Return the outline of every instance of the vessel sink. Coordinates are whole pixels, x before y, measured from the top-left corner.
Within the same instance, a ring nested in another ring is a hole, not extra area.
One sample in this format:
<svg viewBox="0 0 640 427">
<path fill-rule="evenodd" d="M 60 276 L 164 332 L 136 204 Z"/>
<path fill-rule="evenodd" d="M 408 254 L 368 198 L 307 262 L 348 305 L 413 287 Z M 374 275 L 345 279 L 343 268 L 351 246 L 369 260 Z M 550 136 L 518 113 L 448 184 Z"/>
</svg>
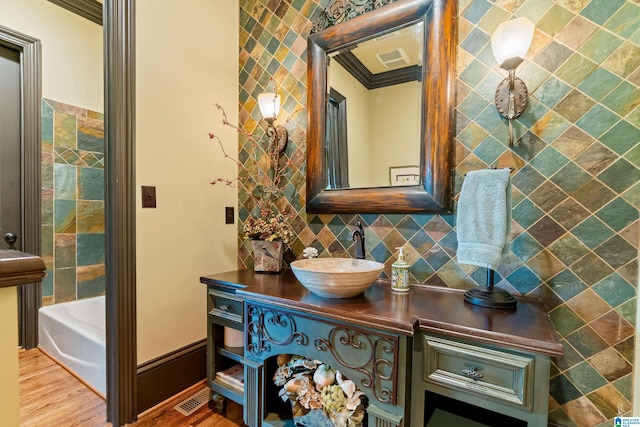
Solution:
<svg viewBox="0 0 640 427">
<path fill-rule="evenodd" d="M 375 283 L 384 268 L 384 264 L 370 260 L 347 258 L 313 258 L 293 261 L 290 265 L 295 276 L 303 286 L 316 295 L 328 298 L 348 298 L 353 297 L 363 292 Z"/>
</svg>

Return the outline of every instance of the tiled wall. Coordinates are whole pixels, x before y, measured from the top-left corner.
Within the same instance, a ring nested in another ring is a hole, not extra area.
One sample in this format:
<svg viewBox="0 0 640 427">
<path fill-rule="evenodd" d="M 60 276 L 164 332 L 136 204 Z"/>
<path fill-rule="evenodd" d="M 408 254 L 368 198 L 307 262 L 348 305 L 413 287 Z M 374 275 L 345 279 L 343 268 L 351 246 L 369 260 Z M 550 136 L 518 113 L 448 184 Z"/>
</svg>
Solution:
<svg viewBox="0 0 640 427">
<path fill-rule="evenodd" d="M 104 219 L 104 119 L 103 114 L 43 98 L 42 108 L 42 254 L 47 267 L 47 275 L 43 282 L 43 305 L 103 295 L 105 290 Z"/>
<path fill-rule="evenodd" d="M 550 400 L 550 421 L 567 426 L 612 426 L 612 417 L 631 411 L 635 335 L 640 155 L 640 6 L 638 0 L 459 0 L 459 29 L 455 189 L 458 194 L 465 172 L 493 165 L 516 167 L 512 175 L 513 193 L 512 253 L 499 270 L 499 285 L 521 294 L 537 295 L 546 302 L 565 349 L 565 356 L 553 361 Z M 455 215 L 308 215 L 305 211 L 306 43 L 311 21 L 329 0 L 250 0 L 241 2 L 240 39 L 240 125 L 257 136 L 263 135 L 256 99 L 272 75 L 281 86 L 284 104 L 279 123 L 289 118 L 290 144 L 286 152 L 293 159 L 280 206 L 297 212 L 293 224 L 298 236 L 291 248 L 298 257 L 305 246 L 316 246 L 323 257 L 354 255 L 353 242 L 346 237 L 355 220 L 363 220 L 369 257 L 390 265 L 395 247 L 402 245 L 407 249 L 412 281 L 465 289 L 484 284 L 485 270 L 456 263 Z M 518 70 L 531 95 L 526 112 L 515 123 L 519 140 L 512 150 L 507 147 L 507 127 L 497 114 L 493 101 L 496 86 L 506 75 L 496 67 L 488 40 L 499 23 L 513 17 L 526 16 L 536 24 L 535 38 L 527 60 Z M 245 220 L 254 206 L 249 196 L 256 184 L 244 176 L 239 193 L 240 219 Z M 240 159 L 248 164 L 250 156 L 264 157 L 263 149 L 239 137 Z M 240 235 L 239 266 L 252 266 L 250 245 Z"/>
</svg>

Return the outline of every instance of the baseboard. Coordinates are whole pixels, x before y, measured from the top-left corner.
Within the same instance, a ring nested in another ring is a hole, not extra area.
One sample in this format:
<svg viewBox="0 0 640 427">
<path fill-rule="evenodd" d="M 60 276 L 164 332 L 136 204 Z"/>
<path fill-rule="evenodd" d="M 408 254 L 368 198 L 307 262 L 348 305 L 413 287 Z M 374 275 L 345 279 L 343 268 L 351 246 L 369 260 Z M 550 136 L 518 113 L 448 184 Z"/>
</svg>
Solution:
<svg viewBox="0 0 640 427">
<path fill-rule="evenodd" d="M 206 378 L 206 339 L 199 341 L 139 365 L 137 369 L 137 412 L 141 413 L 190 387 Z"/>
</svg>

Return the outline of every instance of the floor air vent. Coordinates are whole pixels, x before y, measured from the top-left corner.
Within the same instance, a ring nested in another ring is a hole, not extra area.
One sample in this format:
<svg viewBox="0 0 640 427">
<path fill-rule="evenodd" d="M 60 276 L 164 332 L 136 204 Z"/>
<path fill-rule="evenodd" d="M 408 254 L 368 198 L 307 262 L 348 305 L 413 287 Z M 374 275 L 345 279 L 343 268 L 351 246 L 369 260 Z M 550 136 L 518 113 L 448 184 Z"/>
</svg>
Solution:
<svg viewBox="0 0 640 427">
<path fill-rule="evenodd" d="M 205 388 L 194 395 L 188 398 L 175 406 L 174 405 L 174 409 L 185 416 L 189 416 L 208 403 L 211 398 L 211 394 L 209 388 Z"/>
</svg>

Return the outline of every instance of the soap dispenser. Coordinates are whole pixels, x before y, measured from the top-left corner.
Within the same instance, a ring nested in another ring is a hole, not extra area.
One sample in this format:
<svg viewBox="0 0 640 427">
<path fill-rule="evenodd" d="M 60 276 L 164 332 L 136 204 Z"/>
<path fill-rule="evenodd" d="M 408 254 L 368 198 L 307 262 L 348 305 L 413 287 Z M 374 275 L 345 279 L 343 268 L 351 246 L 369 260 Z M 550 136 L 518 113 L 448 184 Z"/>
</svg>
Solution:
<svg viewBox="0 0 640 427">
<path fill-rule="evenodd" d="M 404 259 L 403 247 L 397 247 L 398 253 L 398 259 L 392 265 L 391 290 L 399 292 L 405 292 L 409 291 L 409 283 L 408 274 L 410 266 Z"/>
</svg>

